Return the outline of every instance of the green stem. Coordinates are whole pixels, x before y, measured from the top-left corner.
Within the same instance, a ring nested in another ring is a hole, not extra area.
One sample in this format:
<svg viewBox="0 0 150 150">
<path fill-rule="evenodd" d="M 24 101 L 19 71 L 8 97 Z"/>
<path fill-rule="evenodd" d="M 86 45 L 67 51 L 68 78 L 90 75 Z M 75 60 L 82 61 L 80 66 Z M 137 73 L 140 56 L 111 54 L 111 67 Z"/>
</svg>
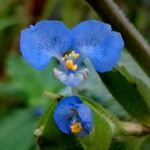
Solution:
<svg viewBox="0 0 150 150">
<path fill-rule="evenodd" d="M 150 78 L 150 48 L 149 46 L 142 36 L 129 21 L 125 16 L 123 13 L 115 3 L 111 0 L 86 0 L 95 10 L 99 16 L 107 22 L 111 24 L 114 29 L 119 31 L 123 36 L 126 46 L 130 52 L 139 64 L 147 74 Z"/>
<path fill-rule="evenodd" d="M 74 87 L 70 89 L 72 90 L 72 95 L 78 95 L 79 94 L 77 89 L 78 88 Z"/>
<path fill-rule="evenodd" d="M 49 92 L 46 91 L 42 94 L 48 98 L 57 100 L 58 101 L 62 99 L 64 97 L 62 95 Z"/>
</svg>

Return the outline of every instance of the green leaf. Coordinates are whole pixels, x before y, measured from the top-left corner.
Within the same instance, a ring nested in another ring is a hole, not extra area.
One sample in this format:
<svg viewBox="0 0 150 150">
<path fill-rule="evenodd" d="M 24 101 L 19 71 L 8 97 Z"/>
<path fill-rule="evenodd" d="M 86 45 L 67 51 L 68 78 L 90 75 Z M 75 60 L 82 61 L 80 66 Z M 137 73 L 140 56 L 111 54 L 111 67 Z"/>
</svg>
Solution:
<svg viewBox="0 0 150 150">
<path fill-rule="evenodd" d="M 105 84 L 111 93 L 116 99 L 124 108 L 132 117 L 140 121 L 145 124 L 149 124 L 150 122 L 150 90 L 148 86 L 143 82 L 140 80 L 136 78 L 127 71 L 123 66 L 116 67 L 113 71 L 104 73 L 98 73 L 102 80 Z"/>
<path fill-rule="evenodd" d="M 61 90 L 64 87 L 63 84 L 54 78 L 53 73 L 53 68 L 57 65 L 56 61 L 52 60 L 50 63 L 50 64 L 45 70 L 41 71 L 39 71 L 33 68 L 23 60 L 23 58 L 12 53 L 8 59 L 7 68 L 7 73 L 11 80 L 11 85 L 18 89 L 19 89 L 25 92 L 28 96 L 30 100 L 29 101 L 31 105 L 38 105 L 42 103 L 40 102 L 43 102 L 44 97 L 42 97 L 43 91 L 48 91 L 57 92 Z"/>
<path fill-rule="evenodd" d="M 111 140 L 112 136 L 113 136 L 115 121 L 114 117 L 108 113 L 105 109 L 96 103 L 94 101 L 87 98 L 83 97 L 80 96 L 83 101 L 88 105 L 89 105 L 93 112 L 94 120 L 94 129 L 90 136 L 88 136 L 85 138 L 80 138 L 80 140 L 86 150 L 92 150 L 90 149 L 99 150 L 108 150 Z"/>
<path fill-rule="evenodd" d="M 9 149 L 17 150 L 19 149 L 24 150 L 28 150 L 35 145 L 35 142 L 33 137 L 33 133 L 34 129 L 36 126 L 36 121 L 33 117 L 33 112 L 29 109 L 21 109 L 23 110 L 19 110 L 11 112 L 9 115 L 5 116 L 5 118 L 1 118 L 0 131 L 0 149 L 3 150 L 11 150 Z"/>
<path fill-rule="evenodd" d="M 17 23 L 16 20 L 12 19 L 14 18 L 8 17 L 3 17 L 5 18 L 1 18 L 0 30 L 0 34 L 1 32 L 5 32 L 3 31 L 7 29 L 7 31 L 9 27 L 13 28 L 15 26 L 19 24 L 19 20 Z"/>
<path fill-rule="evenodd" d="M 27 105 L 28 100 L 27 102 L 28 97 L 27 94 L 23 91 L 13 87 L 11 84 L 7 83 L 2 83 L 1 81 L 0 86 L 0 111 L 4 110 L 5 109 L 9 109 L 7 108 L 12 109 L 13 107 L 13 109 L 17 107 L 26 107 Z"/>
<path fill-rule="evenodd" d="M 128 137 L 126 140 L 122 141 L 114 141 L 111 145 L 110 150 L 149 150 L 150 148 L 150 137 L 148 134 L 147 136 L 139 137 Z"/>
</svg>

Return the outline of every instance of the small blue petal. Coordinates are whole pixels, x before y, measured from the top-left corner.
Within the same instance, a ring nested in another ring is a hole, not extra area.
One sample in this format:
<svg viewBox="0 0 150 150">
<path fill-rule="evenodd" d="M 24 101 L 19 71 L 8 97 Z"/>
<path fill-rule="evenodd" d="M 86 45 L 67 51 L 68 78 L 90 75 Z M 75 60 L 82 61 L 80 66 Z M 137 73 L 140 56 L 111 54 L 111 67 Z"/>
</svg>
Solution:
<svg viewBox="0 0 150 150">
<path fill-rule="evenodd" d="M 93 117 L 91 109 L 86 105 L 82 104 L 83 105 L 78 105 L 77 110 L 79 117 L 81 121 L 83 128 L 83 130 L 80 134 L 79 132 L 79 136 L 82 136 L 89 135 L 90 131 L 91 132 L 93 125 Z"/>
<path fill-rule="evenodd" d="M 54 112 L 54 114 L 53 116 L 56 124 L 61 131 L 65 133 L 70 134 L 71 133 L 70 128 L 70 124 L 71 126 L 73 122 L 80 122 L 82 126 L 82 128 L 81 132 L 76 135 L 80 136 L 84 136 L 89 135 L 90 131 L 91 132 L 93 125 L 93 118 L 91 110 L 87 105 L 83 104 L 80 98 L 76 96 L 70 96 L 72 97 L 68 97 L 61 100 L 57 106 Z"/>
<path fill-rule="evenodd" d="M 86 21 L 79 24 L 75 27 L 74 27 L 72 31 L 73 45 L 72 44 L 73 49 L 85 57 L 89 57 L 96 70 L 100 72 L 110 71 L 118 62 L 119 56 L 120 58 L 121 51 L 124 46 L 124 43 L 120 33 L 112 31 L 111 26 L 105 23 L 103 23 L 99 21 L 93 20 L 89 20 L 91 21 Z"/>
<path fill-rule="evenodd" d="M 71 133 L 70 128 L 70 123 L 72 118 L 74 114 L 74 113 L 69 107 L 63 106 L 65 107 L 57 107 L 55 111 L 53 116 L 56 124 L 61 131 L 65 133 L 69 134 Z"/>
<path fill-rule="evenodd" d="M 53 56 L 56 57 L 58 57 L 67 51 L 70 47 L 71 43 L 70 34 L 70 30 L 60 21 L 40 21 L 42 22 L 38 22 L 35 26 L 30 26 L 30 27 L 25 29 L 21 32 L 20 45 L 21 52 L 26 61 L 30 64 L 35 68 L 39 70 L 46 68 L 50 60 Z"/>
<path fill-rule="evenodd" d="M 63 105 L 68 106 L 73 106 L 78 104 L 82 104 L 82 103 L 81 99 L 77 96 L 68 96 L 70 97 L 66 97 L 61 100 L 57 106 L 65 106 Z"/>
<path fill-rule="evenodd" d="M 55 110 L 53 116 L 54 119 L 56 124 L 61 131 L 65 133 L 69 134 L 71 133 L 70 128 L 70 124 L 72 120 L 72 118 L 75 114 L 75 106 L 76 104 L 80 104 L 83 102 L 76 96 L 72 96 L 70 97 L 64 98 L 60 101 Z"/>
</svg>

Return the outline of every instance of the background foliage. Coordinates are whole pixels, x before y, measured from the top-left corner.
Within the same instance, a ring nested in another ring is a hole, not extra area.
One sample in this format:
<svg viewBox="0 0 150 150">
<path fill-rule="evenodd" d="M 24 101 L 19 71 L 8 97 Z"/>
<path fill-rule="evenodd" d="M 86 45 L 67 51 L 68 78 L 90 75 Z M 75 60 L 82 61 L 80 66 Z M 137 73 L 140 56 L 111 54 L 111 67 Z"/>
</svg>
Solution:
<svg viewBox="0 0 150 150">
<path fill-rule="evenodd" d="M 61 20 L 71 27 L 83 20 L 92 19 L 100 19 L 92 9 L 84 0 L 14 0 L 0 0 L 0 123 L 0 150 L 33 150 L 37 149 L 36 139 L 33 137 L 33 133 L 38 126 L 39 120 L 39 116 L 41 108 L 46 111 L 51 100 L 42 94 L 46 91 L 57 93 L 68 93 L 71 91 L 53 77 L 52 68 L 58 63 L 54 60 L 46 70 L 39 72 L 30 67 L 22 58 L 19 51 L 19 38 L 20 30 L 24 28 L 28 25 L 42 19 L 50 19 Z M 86 96 L 94 100 L 111 112 L 121 120 L 124 121 L 140 121 L 147 125 L 150 123 L 149 115 L 150 107 L 150 100 L 149 91 L 150 80 L 129 53 L 125 48 L 119 64 L 125 66 L 125 70 L 116 69 L 113 74 L 97 75 L 89 64 L 87 64 L 92 73 L 87 81 L 84 82 L 78 90 L 79 94 Z M 98 122 L 102 122 L 96 129 L 98 134 L 100 131 L 100 136 L 94 135 L 100 138 L 97 142 L 102 150 L 108 149 L 113 150 L 150 150 L 150 136 L 148 135 L 140 137 L 129 136 L 122 140 L 111 140 L 112 135 L 105 117 L 100 116 Z M 148 42 L 150 42 L 150 4 L 149 0 L 115 0 L 130 20 L 143 35 Z M 37 139 L 40 146 L 43 141 L 42 149 L 48 149 L 48 148 L 57 149 L 62 148 L 67 149 L 62 138 L 57 141 L 57 136 L 53 134 L 50 134 L 50 137 L 45 134 L 43 138 Z M 116 94 L 113 85 L 101 82 L 112 78 L 117 78 L 117 86 L 128 88 L 128 86 L 133 85 L 131 95 L 124 94 L 120 91 Z M 49 128 L 48 121 L 42 120 L 39 125 L 44 124 L 48 127 L 43 130 L 47 133 L 53 133 L 53 128 Z M 139 102 L 133 102 L 134 95 L 140 95 Z M 80 149 L 82 144 L 80 142 L 76 145 L 76 149 Z M 61 137 L 65 137 L 60 133 L 57 134 Z M 88 100 L 84 101 L 90 105 L 91 105 Z M 49 140 L 50 138 L 51 144 L 47 144 Z M 85 141 L 81 141 L 86 145 L 86 139 Z M 122 79 L 124 79 L 124 84 L 122 84 Z M 66 142 L 70 139 L 66 137 Z M 99 114 L 95 113 L 93 114 L 96 116 Z M 108 88 L 111 92 L 107 90 L 106 85 Z M 101 76 L 102 80 L 98 77 Z M 46 113 L 48 116 L 51 115 Z M 59 146 L 56 148 L 55 145 Z"/>
</svg>

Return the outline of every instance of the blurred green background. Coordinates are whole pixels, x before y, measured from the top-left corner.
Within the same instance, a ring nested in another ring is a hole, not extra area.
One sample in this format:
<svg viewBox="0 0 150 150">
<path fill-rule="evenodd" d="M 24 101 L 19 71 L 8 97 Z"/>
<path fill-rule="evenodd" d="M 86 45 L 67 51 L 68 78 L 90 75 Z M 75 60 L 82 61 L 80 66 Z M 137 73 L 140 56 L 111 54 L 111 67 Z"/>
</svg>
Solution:
<svg viewBox="0 0 150 150">
<path fill-rule="evenodd" d="M 92 9 L 87 4 L 84 0 L 4 0 L 0 0 L 0 150 L 37 150 L 36 141 L 33 136 L 33 133 L 37 126 L 37 125 L 41 111 L 41 109 L 46 110 L 47 104 L 49 101 L 43 94 L 44 91 L 64 93 L 70 92 L 70 89 L 63 85 L 53 77 L 53 68 L 58 63 L 54 60 L 50 63 L 49 67 L 43 71 L 37 71 L 28 65 L 21 56 L 19 50 L 19 41 L 20 31 L 25 28 L 30 24 L 33 24 L 42 19 L 57 20 L 62 20 L 67 26 L 71 27 L 84 20 L 91 19 L 100 19 Z M 89 79 L 82 84 L 79 90 L 80 93 L 94 99 L 123 120 L 130 120 L 130 117 L 127 113 L 115 99 L 111 95 L 100 80 L 92 68 L 89 66 L 91 72 Z M 150 43 L 150 0 L 115 0 L 115 1 L 125 13 L 130 20 Z M 113 150 L 120 150 L 124 149 L 129 150 L 150 150 L 150 137 L 132 138 L 120 143 L 112 143 L 111 148 Z M 150 81 L 129 53 L 125 48 L 119 63 L 123 64 L 128 70 L 132 74 L 141 79 L 150 85 Z"/>
</svg>

